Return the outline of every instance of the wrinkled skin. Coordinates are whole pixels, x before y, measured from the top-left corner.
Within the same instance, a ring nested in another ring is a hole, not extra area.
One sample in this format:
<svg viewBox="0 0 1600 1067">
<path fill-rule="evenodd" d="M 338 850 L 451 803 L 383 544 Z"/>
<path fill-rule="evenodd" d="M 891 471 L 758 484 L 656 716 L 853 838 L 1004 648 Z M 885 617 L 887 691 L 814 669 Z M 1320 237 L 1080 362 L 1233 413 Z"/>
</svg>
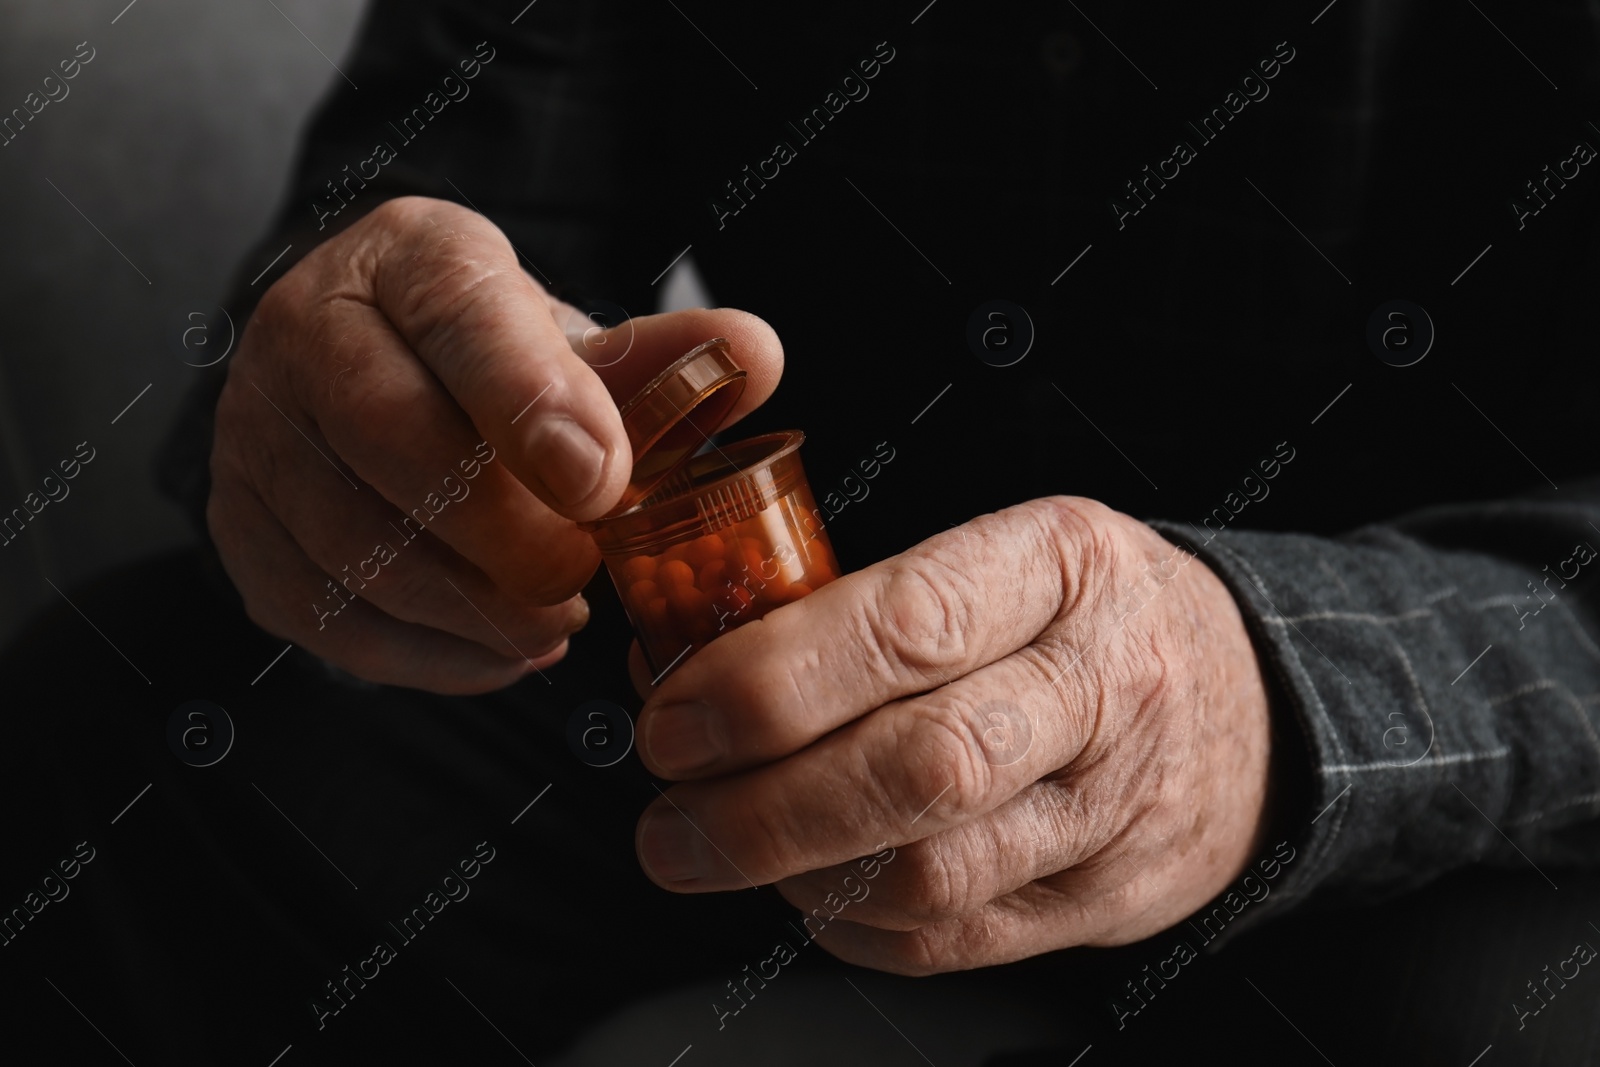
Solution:
<svg viewBox="0 0 1600 1067">
<path fill-rule="evenodd" d="M 641 861 L 655 882 L 677 892 L 704 892 L 771 883 L 804 912 L 831 917 L 817 941 L 847 961 L 899 973 L 924 974 L 1000 963 L 1071 945 L 1130 943 L 1173 925 L 1223 891 L 1261 847 L 1270 744 L 1267 696 L 1253 647 L 1232 595 L 1206 565 L 1133 519 L 1083 498 L 1056 497 L 985 515 L 817 591 L 711 643 L 651 693 L 639 721 L 640 757 L 661 776 L 685 780 L 646 810 L 637 839 Z M 896 850 L 866 887 L 851 861 L 888 845 Z M 635 651 L 635 682 L 649 687 Z"/>
<path fill-rule="evenodd" d="M 622 494 L 633 459 L 616 409 L 663 367 L 709 337 L 725 336 L 748 375 L 746 391 L 727 421 L 737 420 L 769 396 L 781 373 L 782 349 L 769 327 L 743 311 L 700 309 L 646 316 L 604 332 L 527 276 L 506 238 L 482 216 L 445 201 L 408 197 L 389 201 L 312 251 L 269 289 L 244 332 L 217 409 L 208 525 L 225 567 L 256 624 L 367 680 L 450 693 L 486 693 L 560 660 L 589 611 L 579 592 L 600 563 L 595 545 L 574 523 L 609 511 Z M 587 438 L 594 441 L 586 454 L 564 445 Z M 426 509 L 409 527 L 403 521 L 416 508 Z M 374 551 L 383 543 L 391 549 L 386 563 Z"/>
</svg>

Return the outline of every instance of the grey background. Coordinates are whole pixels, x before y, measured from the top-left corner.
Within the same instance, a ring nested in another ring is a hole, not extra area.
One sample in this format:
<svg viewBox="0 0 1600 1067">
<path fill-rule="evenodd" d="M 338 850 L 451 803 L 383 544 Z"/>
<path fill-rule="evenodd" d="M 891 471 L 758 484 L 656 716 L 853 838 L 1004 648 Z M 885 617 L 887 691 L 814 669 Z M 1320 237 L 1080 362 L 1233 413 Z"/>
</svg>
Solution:
<svg viewBox="0 0 1600 1067">
<path fill-rule="evenodd" d="M 69 95 L 46 106 L 0 156 L 0 505 L 6 514 L 84 439 L 97 451 L 64 500 L 47 505 L 19 539 L 0 549 L 0 643 L 11 637 L 29 615 L 56 597 L 45 578 L 64 589 L 126 561 L 193 539 L 183 519 L 155 490 L 151 466 L 161 435 L 197 371 L 183 365 L 179 343 L 189 311 L 215 312 L 229 273 L 276 209 L 304 118 L 337 74 L 317 48 L 337 62 L 356 28 L 363 0 L 244 0 L 226 5 L 188 0 L 113 0 L 71 3 L 13 0 L 0 9 L 0 111 L 7 114 L 86 39 L 97 54 L 68 85 Z M 114 426 L 111 421 L 148 383 L 152 387 Z"/>
</svg>

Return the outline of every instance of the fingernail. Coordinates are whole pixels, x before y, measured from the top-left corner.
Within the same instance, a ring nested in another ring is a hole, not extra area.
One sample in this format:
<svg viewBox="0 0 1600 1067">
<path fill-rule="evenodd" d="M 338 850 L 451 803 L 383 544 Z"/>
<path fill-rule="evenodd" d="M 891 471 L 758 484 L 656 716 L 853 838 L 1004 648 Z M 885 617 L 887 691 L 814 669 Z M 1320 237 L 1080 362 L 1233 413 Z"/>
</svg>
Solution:
<svg viewBox="0 0 1600 1067">
<path fill-rule="evenodd" d="M 640 838 L 640 858 L 647 871 L 661 882 L 684 882 L 705 877 L 711 873 L 704 849 L 704 839 L 679 811 L 673 808 L 658 808 L 647 814 Z"/>
<path fill-rule="evenodd" d="M 644 745 L 653 763 L 668 772 L 679 773 L 697 770 L 710 764 L 725 754 L 727 747 L 721 716 L 703 702 L 693 702 L 666 705 L 657 709 L 649 720 Z"/>
<path fill-rule="evenodd" d="M 602 475 L 606 454 L 597 441 L 575 422 L 568 418 L 556 416 L 542 419 L 536 425 L 527 447 L 527 456 L 536 464 L 539 476 L 558 501 L 569 506 L 579 504 L 593 492 Z"/>
</svg>

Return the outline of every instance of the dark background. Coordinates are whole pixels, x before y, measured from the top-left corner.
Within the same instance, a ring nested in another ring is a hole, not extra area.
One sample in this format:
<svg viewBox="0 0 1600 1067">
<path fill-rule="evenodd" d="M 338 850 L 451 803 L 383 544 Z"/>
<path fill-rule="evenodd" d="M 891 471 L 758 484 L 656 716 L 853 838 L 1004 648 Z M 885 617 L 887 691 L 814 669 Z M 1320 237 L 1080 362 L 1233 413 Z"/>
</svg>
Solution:
<svg viewBox="0 0 1600 1067">
<path fill-rule="evenodd" d="M 811 480 L 824 494 L 884 439 L 898 456 L 830 528 L 843 564 L 857 568 L 980 512 L 1053 491 L 1093 495 L 1137 516 L 1200 520 L 1285 439 L 1298 455 L 1237 525 L 1334 533 L 1431 503 L 1547 491 L 1594 469 L 1592 166 L 1520 234 L 1505 203 L 1519 185 L 1593 133 L 1595 29 L 1578 4 L 1485 8 L 1546 72 L 1542 75 L 1470 4 L 1342 0 L 1311 27 L 1320 4 L 1096 5 L 1089 13 L 1159 88 L 1068 5 L 939 3 L 827 16 L 803 7 L 703 23 L 762 86 L 756 91 L 669 6 L 642 7 L 615 31 L 654 41 L 659 71 L 694 111 L 641 115 L 618 163 L 667 203 L 639 240 L 567 273 L 636 312 L 666 302 L 651 280 L 690 240 L 716 301 L 761 313 L 786 341 L 790 369 L 776 398 L 746 428 L 803 427 Z M 76 1049 L 106 1051 L 36 976 L 52 976 L 133 1052 L 225 1051 L 266 1061 L 292 1038 L 311 1056 L 304 998 L 363 950 L 377 918 L 414 903 L 416 885 L 486 836 L 516 842 L 453 919 L 458 933 L 423 946 L 337 1026 L 323 1054 L 356 1057 L 369 1036 L 404 1046 L 410 1026 L 433 1017 L 430 1040 L 506 1051 L 441 982 L 452 975 L 522 1042 L 622 1002 L 625 989 L 676 974 L 677 958 L 714 936 L 737 958 L 770 936 L 731 899 L 649 900 L 641 935 L 618 947 L 618 927 L 643 883 L 628 846 L 632 816 L 654 795 L 641 774 L 595 775 L 561 746 L 561 715 L 582 698 L 619 693 L 622 634 L 614 608 L 602 607 L 554 702 L 529 689 L 469 704 L 328 688 L 312 657 L 291 653 L 261 689 L 246 684 L 280 649 L 202 594 L 192 568 L 143 567 L 136 595 L 153 613 L 113 636 L 154 683 L 148 695 L 99 638 L 23 648 L 40 686 L 8 742 L 10 760 L 47 767 L 48 792 L 13 797 L 19 884 L 87 831 L 120 840 L 29 933 L 16 996 Z M 156 443 L 198 372 L 182 365 L 188 313 L 212 310 L 279 203 L 298 124 L 339 74 L 270 3 L 213 10 L 141 0 L 111 25 L 121 3 L 6 11 L 4 106 L 87 37 L 99 55 L 0 159 L 8 221 L 0 391 L 6 508 L 86 437 L 100 456 L 15 544 L 1 550 L 3 636 L 62 588 L 190 536 L 149 478 Z M 1470 1013 L 1486 1027 L 1455 1035 L 1474 1049 L 1515 1032 L 1500 993 L 1559 957 L 1576 925 L 1542 911 L 1538 895 L 1491 887 L 1529 934 L 1523 955 L 1497 957 L 1470 1005 L 1438 973 L 1469 973 L 1481 907 L 1407 944 L 1429 902 L 1388 921 L 1340 920 L 1404 951 L 1343 961 L 1348 1025 L 1313 1028 L 1341 1063 L 1415 1017 L 1417 1045 L 1432 1048 Z M 704 203 L 883 38 L 898 50 L 871 88 L 721 231 Z M 1149 207 L 1119 232 L 1105 203 L 1284 38 L 1298 57 Z M 251 740 L 210 775 L 181 766 L 161 744 L 169 710 L 202 692 L 221 699 Z M 1362 336 L 1372 308 L 1398 297 L 1423 305 L 1440 331 L 1430 357 L 1410 369 L 1381 363 Z M 1017 367 L 988 367 L 965 342 L 970 311 L 994 297 L 1026 306 L 1039 336 Z M 1250 1010 L 1234 1024 L 1283 1049 L 1296 1040 L 1244 987 L 1195 978 L 1189 1012 Z M 358 5 L 278 4 L 333 61 L 343 62 Z M 1432 960 L 1433 973 L 1408 972 L 1409 1002 L 1433 1009 L 1400 1018 L 1368 991 L 1398 960 Z M 50 687 L 73 672 L 111 677 L 89 731 Z M 359 896 L 279 818 L 290 811 L 363 885 Z M 185 987 L 222 1010 L 192 1021 L 151 991 Z M 1403 62 L 1362 80 L 1374 20 Z M 1285 925 L 1253 942 L 1281 947 L 1268 974 L 1303 974 Z M 1287 1017 L 1304 1020 L 1322 993 L 1310 979 L 1282 992 Z M 1105 966 L 1114 978 L 1166 953 L 1160 939 Z M 1072 1003 L 1104 1024 L 1108 981 L 1096 981 Z M 77 600 L 88 616 L 127 609 L 127 589 Z M 472 970 L 510 941 L 515 967 L 474 983 Z M 1295 917 L 1302 944 L 1342 928 L 1317 916 Z M 546 781 L 553 790 L 513 831 L 509 820 Z M 107 820 L 149 780 L 155 785 L 113 831 Z M 661 137 L 679 137 L 692 151 L 665 165 Z M 319 685 L 320 703 L 291 704 L 278 694 Z M 113 428 L 109 422 L 149 382 L 154 386 Z M 549 870 L 550 853 L 595 861 Z M 137 270 L 44 180 L 73 200 Z M 571 10 L 542 0 L 530 21 Z M 549 999 L 520 1004 L 538 976 Z M 105 1014 L 114 998 L 138 1024 Z"/>
</svg>

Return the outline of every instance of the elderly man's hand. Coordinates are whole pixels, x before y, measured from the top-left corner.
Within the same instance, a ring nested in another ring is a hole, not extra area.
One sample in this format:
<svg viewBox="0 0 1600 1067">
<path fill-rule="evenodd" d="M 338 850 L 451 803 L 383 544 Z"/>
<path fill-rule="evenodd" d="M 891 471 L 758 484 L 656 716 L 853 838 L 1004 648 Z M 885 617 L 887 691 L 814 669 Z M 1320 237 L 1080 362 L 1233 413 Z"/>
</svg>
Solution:
<svg viewBox="0 0 1600 1067">
<path fill-rule="evenodd" d="M 1247 866 L 1262 833 L 1270 745 L 1267 698 L 1255 653 L 1233 598 L 1213 571 L 1141 523 L 1087 499 L 1050 497 L 987 515 L 837 582 L 719 639 L 688 660 L 651 695 L 639 721 L 640 756 L 657 775 L 685 780 L 646 810 L 637 835 L 640 861 L 658 885 L 685 893 L 776 882 L 787 899 L 808 913 L 830 899 L 836 912 L 851 860 L 890 845 L 898 850 L 866 892 L 826 926 L 818 941 L 846 961 L 916 975 L 1000 963 L 1071 945 L 1127 943 L 1170 927 L 1215 896 Z"/>
<path fill-rule="evenodd" d="M 496 690 L 565 655 L 568 636 L 587 623 L 589 607 L 578 593 L 599 566 L 599 550 L 575 523 L 607 512 L 623 492 L 633 460 L 617 409 L 664 367 L 707 338 L 725 336 L 750 377 L 729 424 L 759 405 L 777 385 L 782 349 L 767 324 L 741 311 L 696 309 L 637 318 L 608 332 L 544 290 L 523 271 L 507 238 L 484 217 L 450 202 L 406 196 L 388 201 L 308 254 L 264 295 L 244 334 L 217 407 L 207 520 L 222 562 L 256 624 L 368 680 L 454 693 Z"/>
</svg>

